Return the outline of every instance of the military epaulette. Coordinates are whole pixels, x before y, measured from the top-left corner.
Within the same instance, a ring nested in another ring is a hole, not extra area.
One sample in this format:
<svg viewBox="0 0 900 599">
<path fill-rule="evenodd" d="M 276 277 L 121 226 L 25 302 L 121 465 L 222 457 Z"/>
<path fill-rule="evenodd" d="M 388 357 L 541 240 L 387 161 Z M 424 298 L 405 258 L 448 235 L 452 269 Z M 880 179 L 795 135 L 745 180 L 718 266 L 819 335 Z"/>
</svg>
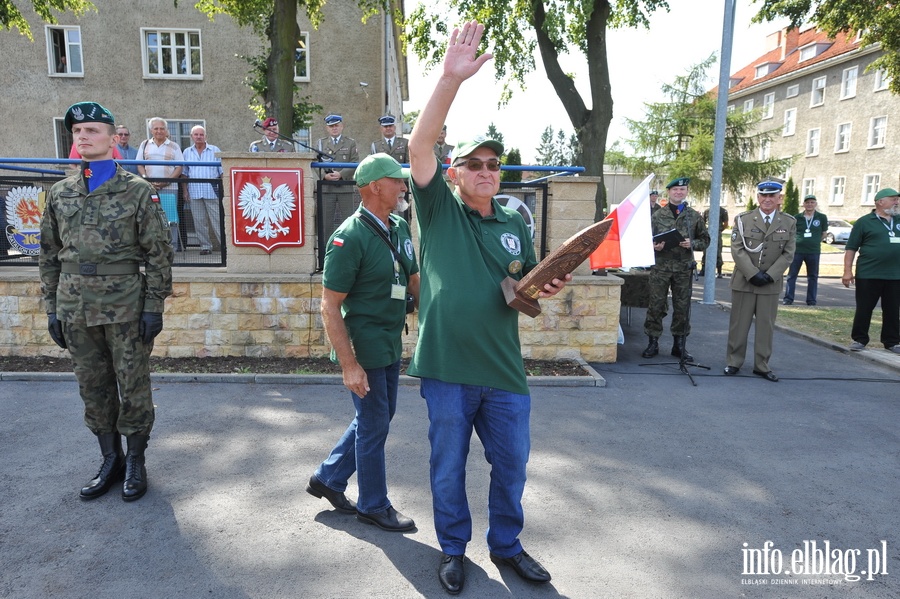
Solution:
<svg viewBox="0 0 900 599">
<path fill-rule="evenodd" d="M 751 214 L 754 210 L 748 210 L 743 212 L 742 212 L 736 216 L 739 218 L 742 217 L 745 215 Z"/>
</svg>

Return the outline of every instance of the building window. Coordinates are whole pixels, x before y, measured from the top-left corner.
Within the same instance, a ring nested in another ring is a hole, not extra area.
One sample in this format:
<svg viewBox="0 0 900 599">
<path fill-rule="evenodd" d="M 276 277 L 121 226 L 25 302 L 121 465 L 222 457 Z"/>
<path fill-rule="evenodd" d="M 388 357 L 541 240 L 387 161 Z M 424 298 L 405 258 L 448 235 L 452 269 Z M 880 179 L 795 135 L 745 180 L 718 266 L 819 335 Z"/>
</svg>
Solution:
<svg viewBox="0 0 900 599">
<path fill-rule="evenodd" d="M 851 123 L 842 123 L 837 126 L 835 146 L 835 153 L 845 152 L 849 151 L 849 147 L 851 131 Z"/>
<path fill-rule="evenodd" d="M 842 176 L 838 177 L 832 177 L 829 204 L 834 205 L 843 205 L 846 179 Z"/>
<path fill-rule="evenodd" d="M 84 76 L 84 70 L 82 57 L 81 36 L 80 27 L 76 26 L 68 27 L 47 26 L 45 30 L 47 41 L 49 74 L 55 76 Z"/>
<path fill-rule="evenodd" d="M 762 118 L 767 119 L 772 118 L 774 114 L 774 98 L 775 94 L 773 93 L 764 94 L 763 101 L 763 111 Z"/>
<path fill-rule="evenodd" d="M 881 116 L 879 117 L 873 117 L 870 121 L 870 126 L 868 140 L 868 148 L 880 148 L 885 146 L 886 130 L 886 126 L 887 116 Z"/>
<path fill-rule="evenodd" d="M 760 144 L 760 160 L 764 161 L 769 159 L 771 155 L 771 141 L 768 139 L 764 139 Z"/>
<path fill-rule="evenodd" d="M 801 190 L 801 198 L 804 198 L 809 195 L 815 195 L 816 180 L 817 179 L 813 178 L 802 179 Z"/>
<path fill-rule="evenodd" d="M 53 124 L 55 136 L 56 157 L 62 159 L 68 159 L 74 140 L 72 133 L 67 130 L 64 122 L 64 118 L 54 118 Z"/>
<path fill-rule="evenodd" d="M 799 93 L 799 84 L 795 84 L 787 87 L 786 92 L 786 98 L 796 97 Z"/>
<path fill-rule="evenodd" d="M 743 112 L 749 112 L 753 110 L 754 105 L 754 101 L 753 99 L 749 99 L 744 101 L 743 108 Z"/>
<path fill-rule="evenodd" d="M 858 67 L 855 66 L 844 70 L 842 74 L 841 93 L 840 98 L 841 100 L 855 97 L 858 71 Z"/>
<path fill-rule="evenodd" d="M 728 113 L 734 113 L 736 109 L 735 105 L 731 104 L 733 105 L 728 105 L 727 110 Z"/>
<path fill-rule="evenodd" d="M 880 174 L 870 174 L 864 176 L 861 203 L 863 205 L 874 205 L 874 199 L 875 195 L 880 188 Z"/>
<path fill-rule="evenodd" d="M 301 32 L 300 37 L 297 41 L 297 45 L 295 51 L 294 80 L 298 82 L 306 82 L 310 81 L 309 68 L 309 58 L 308 54 L 309 44 L 309 36 L 308 32 Z"/>
<path fill-rule="evenodd" d="M 198 79 L 202 77 L 200 30 L 162 30 L 142 28 L 142 51 L 145 77 L 178 78 Z"/>
<path fill-rule="evenodd" d="M 796 124 L 796 116 L 797 112 L 796 108 L 792 108 L 785 111 L 784 116 L 783 136 L 789 136 L 795 134 Z"/>
<path fill-rule="evenodd" d="M 877 69 L 874 74 L 874 91 L 879 91 L 888 90 L 890 82 L 891 79 L 885 69 Z"/>
<path fill-rule="evenodd" d="M 812 85 L 811 103 L 810 106 L 813 107 L 820 106 L 824 104 L 825 95 L 826 77 L 820 77 L 813 80 Z"/>
<path fill-rule="evenodd" d="M 817 128 L 808 130 L 808 134 L 806 148 L 806 156 L 816 156 L 819 154 L 821 134 L 820 128 Z"/>
</svg>

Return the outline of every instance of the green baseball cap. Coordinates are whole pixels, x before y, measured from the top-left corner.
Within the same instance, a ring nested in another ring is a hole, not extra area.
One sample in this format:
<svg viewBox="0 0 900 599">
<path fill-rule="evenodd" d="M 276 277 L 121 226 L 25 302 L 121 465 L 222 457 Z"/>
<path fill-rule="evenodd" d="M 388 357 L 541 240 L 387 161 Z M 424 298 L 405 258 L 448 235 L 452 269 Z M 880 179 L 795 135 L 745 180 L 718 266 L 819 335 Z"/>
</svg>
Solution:
<svg viewBox="0 0 900 599">
<path fill-rule="evenodd" d="M 888 197 L 900 196 L 899 192 L 891 188 L 883 188 L 876 193 L 874 200 L 879 200 Z"/>
<path fill-rule="evenodd" d="M 451 163 L 455 162 L 458 158 L 463 158 L 471 154 L 481 147 L 487 147 L 493 150 L 496 154 L 498 158 L 504 154 L 504 147 L 502 143 L 498 141 L 479 136 L 471 140 L 460 141 L 451 154 Z"/>
<path fill-rule="evenodd" d="M 98 103 L 94 102 L 79 102 L 70 106 L 66 112 L 64 119 L 64 123 L 67 130 L 71 133 L 73 124 L 77 123 L 94 122 L 106 123 L 114 126 L 115 122 L 114 118 L 110 111 Z"/>
<path fill-rule="evenodd" d="M 383 178 L 408 179 L 410 175 L 409 168 L 403 168 L 399 162 L 391 156 L 385 153 L 377 153 L 368 156 L 359 163 L 354 176 L 358 187 L 363 187 L 376 180 Z"/>
</svg>

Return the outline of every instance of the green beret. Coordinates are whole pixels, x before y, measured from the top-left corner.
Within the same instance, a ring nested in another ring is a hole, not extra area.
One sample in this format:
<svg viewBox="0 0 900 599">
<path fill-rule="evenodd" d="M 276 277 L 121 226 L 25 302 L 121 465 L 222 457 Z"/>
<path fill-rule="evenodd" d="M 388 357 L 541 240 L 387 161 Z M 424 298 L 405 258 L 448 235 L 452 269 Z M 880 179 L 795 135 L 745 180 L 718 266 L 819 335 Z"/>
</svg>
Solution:
<svg viewBox="0 0 900 599">
<path fill-rule="evenodd" d="M 669 189 L 675 186 L 688 186 L 690 182 L 690 177 L 680 177 L 674 179 L 667 184 L 666 189 Z"/>
<path fill-rule="evenodd" d="M 891 188 L 883 188 L 877 192 L 874 198 L 875 201 L 888 197 L 900 196 L 900 194 L 895 190 Z"/>
<path fill-rule="evenodd" d="M 106 123 L 115 126 L 115 121 L 113 115 L 103 106 L 95 102 L 80 102 L 70 106 L 65 114 L 64 123 L 67 130 L 71 133 L 73 124 L 77 123 L 94 122 Z"/>
</svg>

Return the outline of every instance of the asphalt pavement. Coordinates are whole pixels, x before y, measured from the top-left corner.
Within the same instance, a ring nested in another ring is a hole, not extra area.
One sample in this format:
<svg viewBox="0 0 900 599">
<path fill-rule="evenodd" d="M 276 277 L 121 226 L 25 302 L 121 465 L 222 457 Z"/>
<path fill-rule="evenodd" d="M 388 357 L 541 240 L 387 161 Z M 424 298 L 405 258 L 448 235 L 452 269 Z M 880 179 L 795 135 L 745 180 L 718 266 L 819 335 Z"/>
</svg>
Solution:
<svg viewBox="0 0 900 599">
<path fill-rule="evenodd" d="M 478 438 L 473 438 L 467 482 L 474 523 L 463 598 L 549 598 L 900 597 L 900 513 L 896 508 L 900 470 L 898 373 L 891 363 L 874 363 L 785 331 L 776 331 L 772 367 L 782 379 L 774 384 L 743 371 L 736 378 L 722 376 L 728 316 L 725 306 L 694 303 L 688 347 L 702 367 L 688 367 L 696 386 L 668 355 L 670 336 L 661 338 L 663 354 L 652 360 L 641 359 L 643 310 L 635 310 L 616 364 L 593 364 L 606 387 L 532 387 L 532 452 L 524 501 L 526 522 L 521 542 L 554 576 L 549 584 L 534 587 L 490 562 L 484 540 L 489 473 Z M 0 597 L 20 599 L 67 598 L 392 598 L 445 597 L 436 576 L 440 552 L 432 525 L 426 411 L 416 385 L 402 385 L 387 449 L 389 494 L 396 508 L 417 521 L 416 532 L 390 534 L 338 512 L 304 492 L 305 482 L 353 416 L 348 394 L 340 385 L 301 383 L 295 378 L 254 385 L 155 378 L 157 421 L 146 456 L 151 490 L 140 501 L 126 504 L 115 491 L 91 503 L 78 500 L 78 488 L 97 472 L 97 442 L 83 425 L 77 387 L 71 380 L 0 380 Z"/>
</svg>

